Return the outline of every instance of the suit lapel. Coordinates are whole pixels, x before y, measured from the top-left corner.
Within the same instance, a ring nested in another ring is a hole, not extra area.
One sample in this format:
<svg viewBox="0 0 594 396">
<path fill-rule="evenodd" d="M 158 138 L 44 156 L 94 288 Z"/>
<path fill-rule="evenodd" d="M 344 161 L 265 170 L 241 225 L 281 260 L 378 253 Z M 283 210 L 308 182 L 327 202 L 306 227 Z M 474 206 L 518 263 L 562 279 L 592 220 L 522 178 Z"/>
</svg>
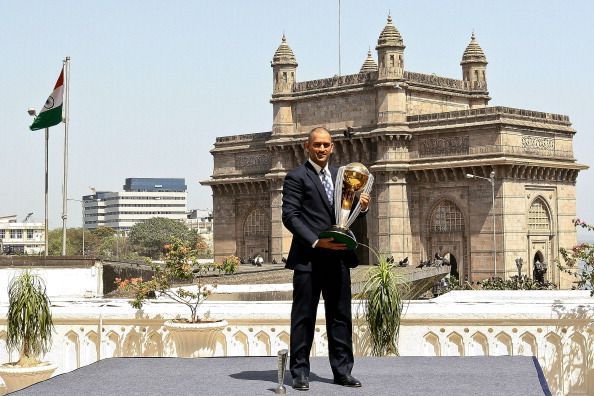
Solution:
<svg viewBox="0 0 594 396">
<path fill-rule="evenodd" d="M 322 201 L 329 212 L 332 213 L 332 211 L 324 188 L 321 181 L 320 177 L 315 170 L 312 165 L 308 162 L 306 162 L 305 167 L 307 171 L 306 173 L 310 178 L 316 187 L 320 195 Z M 334 179 L 336 175 L 333 175 Z"/>
</svg>

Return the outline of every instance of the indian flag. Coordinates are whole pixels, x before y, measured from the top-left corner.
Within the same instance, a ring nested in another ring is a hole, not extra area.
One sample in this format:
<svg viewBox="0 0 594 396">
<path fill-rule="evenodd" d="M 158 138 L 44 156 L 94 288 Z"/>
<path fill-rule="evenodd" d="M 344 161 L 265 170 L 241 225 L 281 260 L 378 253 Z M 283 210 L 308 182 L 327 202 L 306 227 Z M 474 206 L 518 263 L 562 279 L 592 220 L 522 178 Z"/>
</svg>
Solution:
<svg viewBox="0 0 594 396">
<path fill-rule="evenodd" d="M 33 123 L 30 127 L 31 131 L 52 127 L 62 122 L 63 97 L 64 85 L 64 70 L 62 69 L 53 91 L 48 98 L 39 114 L 35 119 Z"/>
</svg>

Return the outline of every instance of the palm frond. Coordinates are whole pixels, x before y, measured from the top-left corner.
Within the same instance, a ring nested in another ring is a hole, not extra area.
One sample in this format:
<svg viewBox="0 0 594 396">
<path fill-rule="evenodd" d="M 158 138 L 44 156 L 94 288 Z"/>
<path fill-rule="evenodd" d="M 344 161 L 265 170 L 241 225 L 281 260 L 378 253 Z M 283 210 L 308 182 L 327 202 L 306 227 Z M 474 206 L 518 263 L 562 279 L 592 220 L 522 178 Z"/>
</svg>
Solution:
<svg viewBox="0 0 594 396">
<path fill-rule="evenodd" d="M 9 307 L 7 318 L 8 329 L 7 340 L 7 346 L 10 351 L 17 349 L 20 353 L 21 360 L 35 358 L 48 352 L 51 346 L 53 325 L 49 299 L 46 293 L 46 288 L 43 279 L 37 275 L 25 270 L 11 280 L 8 287 Z"/>
</svg>

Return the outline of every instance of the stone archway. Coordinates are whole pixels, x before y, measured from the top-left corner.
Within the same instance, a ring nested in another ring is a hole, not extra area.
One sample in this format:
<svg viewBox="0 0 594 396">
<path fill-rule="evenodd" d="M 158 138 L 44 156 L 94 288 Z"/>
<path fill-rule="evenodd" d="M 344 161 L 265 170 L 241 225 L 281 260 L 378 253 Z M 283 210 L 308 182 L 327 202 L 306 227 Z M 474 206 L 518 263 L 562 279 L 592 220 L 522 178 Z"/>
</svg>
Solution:
<svg viewBox="0 0 594 396">
<path fill-rule="evenodd" d="M 531 203 L 527 213 L 528 247 L 528 257 L 530 257 L 530 267 L 527 269 L 529 274 L 533 274 L 535 264 L 537 260 L 541 263 L 546 263 L 548 268 L 545 278 L 551 282 L 554 278 L 553 272 L 556 270 L 551 264 L 554 258 L 553 239 L 554 237 L 551 212 L 549 205 L 542 196 L 537 196 Z"/>
<path fill-rule="evenodd" d="M 238 247 L 240 257 L 246 260 L 260 254 L 266 262 L 270 261 L 269 253 L 270 237 L 270 222 L 266 213 L 262 208 L 255 208 L 248 213 L 243 223 L 242 232 L 242 244 Z"/>
<path fill-rule="evenodd" d="M 455 264 L 455 272 L 450 272 L 460 279 L 470 279 L 470 266 L 466 259 L 467 245 L 465 219 L 463 214 L 457 205 L 451 200 L 444 198 L 435 203 L 426 220 L 426 233 L 427 237 L 425 246 L 428 258 L 430 258 L 437 254 L 442 257 L 448 256 L 454 258 Z"/>
</svg>

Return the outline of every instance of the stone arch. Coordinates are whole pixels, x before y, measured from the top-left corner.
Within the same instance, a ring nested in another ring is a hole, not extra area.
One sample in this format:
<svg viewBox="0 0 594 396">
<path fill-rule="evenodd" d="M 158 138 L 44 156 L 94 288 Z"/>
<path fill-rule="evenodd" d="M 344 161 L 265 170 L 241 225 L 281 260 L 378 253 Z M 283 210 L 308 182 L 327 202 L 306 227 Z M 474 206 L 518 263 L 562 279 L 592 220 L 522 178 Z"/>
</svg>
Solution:
<svg viewBox="0 0 594 396">
<path fill-rule="evenodd" d="M 8 362 L 12 362 L 16 360 L 17 356 L 15 353 L 17 352 L 15 351 L 8 351 L 7 344 L 7 332 L 3 330 L 1 331 L 0 332 L 0 350 L 3 351 L 7 351 L 8 355 Z"/>
<path fill-rule="evenodd" d="M 431 332 L 425 334 L 423 339 L 424 341 L 423 350 L 423 356 L 441 356 L 441 347 L 440 343 L 439 338 L 435 333 Z"/>
<path fill-rule="evenodd" d="M 282 349 L 288 349 L 290 344 L 290 337 L 288 333 L 285 331 L 281 331 L 283 332 L 280 332 L 277 338 L 277 346 L 279 350 Z"/>
<path fill-rule="evenodd" d="M 123 356 L 127 357 L 131 357 L 142 356 L 142 352 L 141 337 L 139 333 L 135 330 L 131 330 L 126 337 L 123 344 Z"/>
<path fill-rule="evenodd" d="M 556 389 L 562 392 L 563 381 L 562 380 L 562 342 L 560 337 L 554 332 L 550 332 L 545 336 L 544 349 L 542 354 L 544 363 L 543 366 L 543 371 L 551 389 Z"/>
<path fill-rule="evenodd" d="M 260 331 L 254 336 L 253 345 L 251 356 L 271 356 L 271 346 L 270 339 L 269 335 L 264 332 L 265 331 Z"/>
<path fill-rule="evenodd" d="M 468 218 L 455 198 L 448 195 L 443 195 L 435 200 L 430 206 L 424 221 L 425 243 L 425 259 L 432 259 L 436 253 L 443 257 L 447 255 L 450 261 L 454 256 L 455 267 L 450 267 L 452 274 L 462 279 L 470 276 L 470 267 L 468 257 L 468 242 L 466 219 Z"/>
<path fill-rule="evenodd" d="M 457 204 L 453 200 L 448 197 L 442 197 L 433 204 L 427 218 L 426 226 L 429 233 L 441 233 L 464 232 L 465 228 L 465 216 Z"/>
<path fill-rule="evenodd" d="M 586 342 L 584 336 L 579 333 L 574 333 L 566 344 L 568 351 L 564 354 L 567 358 L 567 363 L 563 365 L 565 368 L 565 372 L 563 374 L 564 382 L 564 389 L 567 394 L 587 394 L 587 387 L 586 378 L 588 367 L 587 361 Z"/>
<path fill-rule="evenodd" d="M 252 258 L 259 253 L 267 262 L 269 259 L 268 255 L 269 251 L 270 221 L 269 216 L 266 212 L 263 207 L 254 207 L 248 211 L 241 224 L 241 236 L 242 242 L 239 254 L 242 258 L 246 259 Z"/>
<path fill-rule="evenodd" d="M 444 356 L 465 356 L 463 340 L 461 336 L 457 332 L 453 332 L 448 335 L 446 345 L 445 352 Z"/>
<path fill-rule="evenodd" d="M 504 332 L 500 332 L 495 338 L 493 346 L 493 350 L 491 352 L 491 356 L 513 356 L 512 338 L 508 334 Z"/>
<path fill-rule="evenodd" d="M 227 340 L 226 336 L 222 333 L 218 332 L 215 337 L 215 345 L 214 356 L 227 356 Z"/>
<path fill-rule="evenodd" d="M 94 331 L 90 331 L 86 333 L 81 344 L 80 359 L 81 367 L 95 362 L 99 360 L 99 347 L 100 349 L 98 333 Z"/>
<path fill-rule="evenodd" d="M 80 342 L 79 337 L 77 333 L 71 330 L 64 335 L 62 353 L 62 363 L 61 367 L 65 373 L 76 369 L 80 367 Z"/>
<path fill-rule="evenodd" d="M 249 348 L 248 337 L 241 331 L 237 331 L 232 338 L 232 355 L 237 356 L 249 356 Z"/>
<path fill-rule="evenodd" d="M 538 357 L 537 348 L 537 344 L 535 336 L 528 332 L 525 332 L 520 336 L 517 354 L 523 356 L 533 356 Z"/>
<path fill-rule="evenodd" d="M 539 233 L 550 234 L 552 231 L 553 221 L 552 210 L 546 199 L 541 195 L 537 195 L 530 203 L 527 215 L 527 228 L 530 233 Z"/>
<path fill-rule="evenodd" d="M 103 358 L 118 357 L 122 355 L 121 351 L 120 340 L 120 336 L 113 330 L 108 333 L 104 342 L 105 347 L 104 350 L 104 354 Z"/>
<path fill-rule="evenodd" d="M 146 337 L 142 350 L 142 355 L 148 357 L 163 357 L 163 343 L 161 335 L 156 331 L 152 330 Z"/>
<path fill-rule="evenodd" d="M 489 350 L 487 337 L 481 332 L 477 332 L 473 334 L 470 340 L 468 349 L 467 356 L 489 356 Z"/>
</svg>

